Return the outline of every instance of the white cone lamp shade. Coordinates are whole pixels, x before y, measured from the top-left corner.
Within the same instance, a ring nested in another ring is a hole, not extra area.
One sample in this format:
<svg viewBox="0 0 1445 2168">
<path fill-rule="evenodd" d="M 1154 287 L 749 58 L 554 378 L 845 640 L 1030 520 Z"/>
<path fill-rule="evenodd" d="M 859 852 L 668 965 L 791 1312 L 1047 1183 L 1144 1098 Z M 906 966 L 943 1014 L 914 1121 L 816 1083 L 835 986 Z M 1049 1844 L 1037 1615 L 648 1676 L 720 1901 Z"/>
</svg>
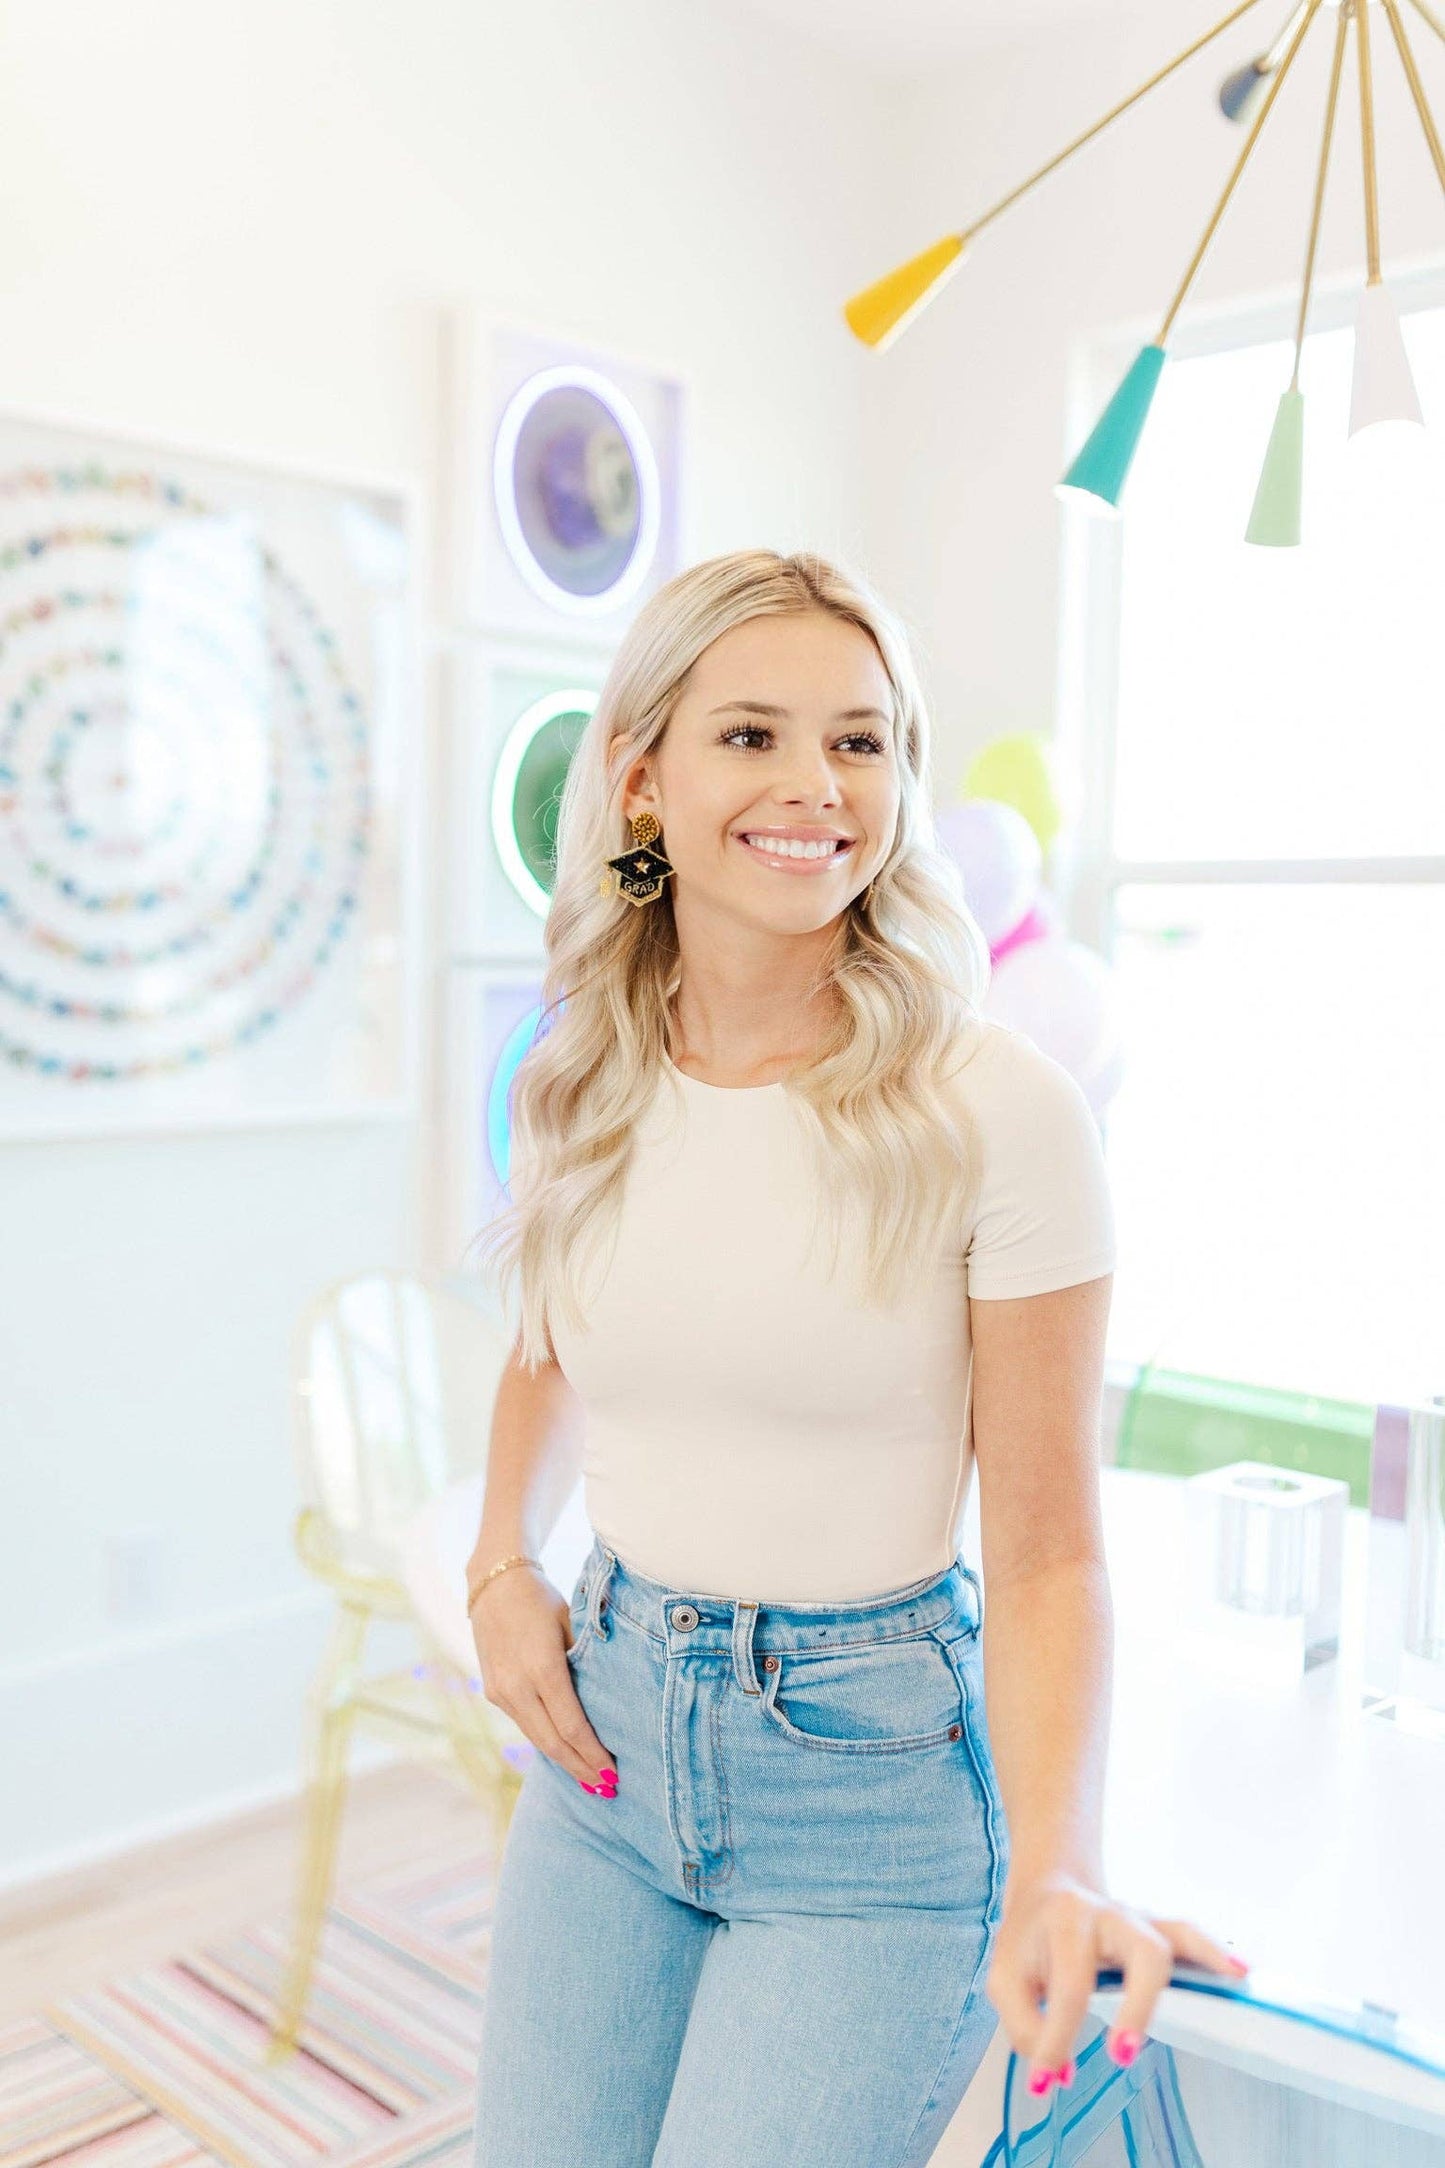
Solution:
<svg viewBox="0 0 1445 2168">
<path fill-rule="evenodd" d="M 1423 416 L 1405 348 L 1398 314 L 1393 300 L 1383 283 L 1366 284 L 1357 315 L 1349 431 L 1350 436 L 1381 423 L 1423 424 Z"/>
</svg>

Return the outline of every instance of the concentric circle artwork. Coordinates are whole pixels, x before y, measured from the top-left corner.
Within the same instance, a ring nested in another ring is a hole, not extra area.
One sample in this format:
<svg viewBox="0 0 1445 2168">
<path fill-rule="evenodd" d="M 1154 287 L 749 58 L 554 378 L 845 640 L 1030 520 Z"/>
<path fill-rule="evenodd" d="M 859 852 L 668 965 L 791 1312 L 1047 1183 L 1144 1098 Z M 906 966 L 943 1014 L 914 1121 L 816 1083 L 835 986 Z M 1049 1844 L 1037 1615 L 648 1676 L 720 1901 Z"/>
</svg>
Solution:
<svg viewBox="0 0 1445 2168">
<path fill-rule="evenodd" d="M 514 393 L 502 415 L 495 442 L 494 483 L 498 516 L 511 559 L 533 590 L 558 607 L 579 614 L 612 611 L 641 585 L 655 556 L 660 529 L 660 485 L 656 459 L 645 428 L 630 401 L 603 374 L 574 364 L 534 372 Z"/>
<path fill-rule="evenodd" d="M 211 503 L 159 465 L 121 457 L 0 469 L 0 1073 L 89 1094 L 205 1072 L 304 1015 L 356 933 L 355 922 L 374 838 L 367 713 L 333 625 L 265 536 L 255 511 Z"/>
</svg>

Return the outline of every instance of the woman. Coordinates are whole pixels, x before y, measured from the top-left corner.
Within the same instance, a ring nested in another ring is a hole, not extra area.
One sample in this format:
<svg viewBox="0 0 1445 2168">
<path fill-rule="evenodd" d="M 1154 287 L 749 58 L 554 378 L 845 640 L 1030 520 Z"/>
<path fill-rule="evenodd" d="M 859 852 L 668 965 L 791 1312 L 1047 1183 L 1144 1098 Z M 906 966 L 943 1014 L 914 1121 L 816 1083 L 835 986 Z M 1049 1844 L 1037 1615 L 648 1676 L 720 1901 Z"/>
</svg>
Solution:
<svg viewBox="0 0 1445 2168">
<path fill-rule="evenodd" d="M 1073 2046 L 1100 1964 L 1126 1974 L 1111 2053 L 1132 2060 L 1175 1956 L 1236 1975 L 1245 1968 L 1193 1925 L 1142 1917 L 1104 1889 L 1100 1829 L 1113 1627 L 1100 1532 L 1096 1438 L 1115 1239 L 1099 1134 L 1078 1085 L 1026 1038 L 981 1017 L 988 952 L 931 829 L 928 721 L 902 628 L 868 588 L 820 559 L 751 550 L 694 565 L 650 600 L 624 639 L 562 790 L 541 1035 L 514 1082 L 512 1207 L 487 1233 L 507 1279 L 520 1281 L 520 1328 L 496 1403 L 481 1529 L 467 1577 L 484 1692 L 536 1745 L 500 1865 L 477 2092 L 476 2168 L 911 2168 L 930 2159 L 1000 2019 L 1039 2091 L 1071 2082 Z M 594 1543 L 567 1602 L 536 1561 L 581 1465 Z M 976 1458 L 989 1624 L 957 1536 Z"/>
</svg>

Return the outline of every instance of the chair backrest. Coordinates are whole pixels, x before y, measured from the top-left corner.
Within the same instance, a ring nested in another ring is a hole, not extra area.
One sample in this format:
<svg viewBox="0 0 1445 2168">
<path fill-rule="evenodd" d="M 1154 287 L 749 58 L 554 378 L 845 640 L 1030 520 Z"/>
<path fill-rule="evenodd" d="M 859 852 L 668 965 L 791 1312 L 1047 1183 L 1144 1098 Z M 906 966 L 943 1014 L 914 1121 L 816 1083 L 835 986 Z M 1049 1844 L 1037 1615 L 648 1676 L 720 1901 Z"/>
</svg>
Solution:
<svg viewBox="0 0 1445 2168">
<path fill-rule="evenodd" d="M 1239 1989 L 1213 1976 L 1178 1970 L 1156 2009 L 1150 2038 L 1127 2071 L 1107 2058 L 1104 2021 L 1092 2012 L 1077 2044 L 1075 2082 L 1038 2102 L 1026 2089 L 1024 2063 L 1010 2055 L 1005 2084 L 1004 2127 L 985 2159 L 984 2168 L 1441 2168 L 1445 2161 L 1445 2045 L 1364 2004 L 1352 2010 L 1315 2002 L 1255 1979 Z"/>
<path fill-rule="evenodd" d="M 293 1434 L 300 1499 L 322 1526 L 328 1561 L 362 1575 L 396 1575 L 400 1531 L 419 1507 L 450 1483 L 485 1468 L 495 1394 L 510 1350 L 503 1328 L 479 1305 L 427 1276 L 378 1269 L 340 1282 L 313 1301 L 299 1319 L 292 1349 Z"/>
</svg>

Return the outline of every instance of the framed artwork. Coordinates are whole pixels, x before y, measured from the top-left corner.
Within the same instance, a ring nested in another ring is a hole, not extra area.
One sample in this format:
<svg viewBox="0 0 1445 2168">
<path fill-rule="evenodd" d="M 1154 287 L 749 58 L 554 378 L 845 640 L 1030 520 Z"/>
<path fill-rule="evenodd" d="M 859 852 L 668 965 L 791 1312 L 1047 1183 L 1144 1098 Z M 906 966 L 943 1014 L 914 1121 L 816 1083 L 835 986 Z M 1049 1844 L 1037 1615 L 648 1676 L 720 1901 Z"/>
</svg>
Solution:
<svg viewBox="0 0 1445 2168">
<path fill-rule="evenodd" d="M 319 475 L 47 415 L 0 410 L 0 1136 L 72 1135 L 412 1114 L 418 1097 L 416 1016 L 421 732 L 414 559 L 416 494 L 404 483 Z"/>
<path fill-rule="evenodd" d="M 438 1190 L 443 1221 L 439 1234 L 443 1270 L 460 1273 L 477 1272 L 471 1246 L 503 1202 L 510 1171 L 510 1092 L 515 1071 L 534 1041 L 541 1019 L 541 971 L 521 965 L 453 965 L 447 972 L 443 998 L 444 1032 L 443 1073 L 446 1079 L 444 1174 Z"/>
<path fill-rule="evenodd" d="M 683 470 L 684 386 L 676 376 L 624 355 L 596 352 L 552 335 L 463 309 L 449 319 L 447 345 L 448 404 L 456 449 L 453 498 L 444 553 L 454 564 L 453 620 L 471 630 L 523 639 L 559 635 L 578 644 L 613 647 L 642 602 L 688 561 Z"/>
<path fill-rule="evenodd" d="M 543 926 L 552 896 L 559 800 L 570 760 L 593 712 L 604 674 L 602 667 L 539 649 L 513 648 L 481 641 L 455 646 L 448 660 L 447 729 L 449 768 L 449 893 L 446 911 L 449 951 L 455 959 L 543 958 Z"/>
</svg>

